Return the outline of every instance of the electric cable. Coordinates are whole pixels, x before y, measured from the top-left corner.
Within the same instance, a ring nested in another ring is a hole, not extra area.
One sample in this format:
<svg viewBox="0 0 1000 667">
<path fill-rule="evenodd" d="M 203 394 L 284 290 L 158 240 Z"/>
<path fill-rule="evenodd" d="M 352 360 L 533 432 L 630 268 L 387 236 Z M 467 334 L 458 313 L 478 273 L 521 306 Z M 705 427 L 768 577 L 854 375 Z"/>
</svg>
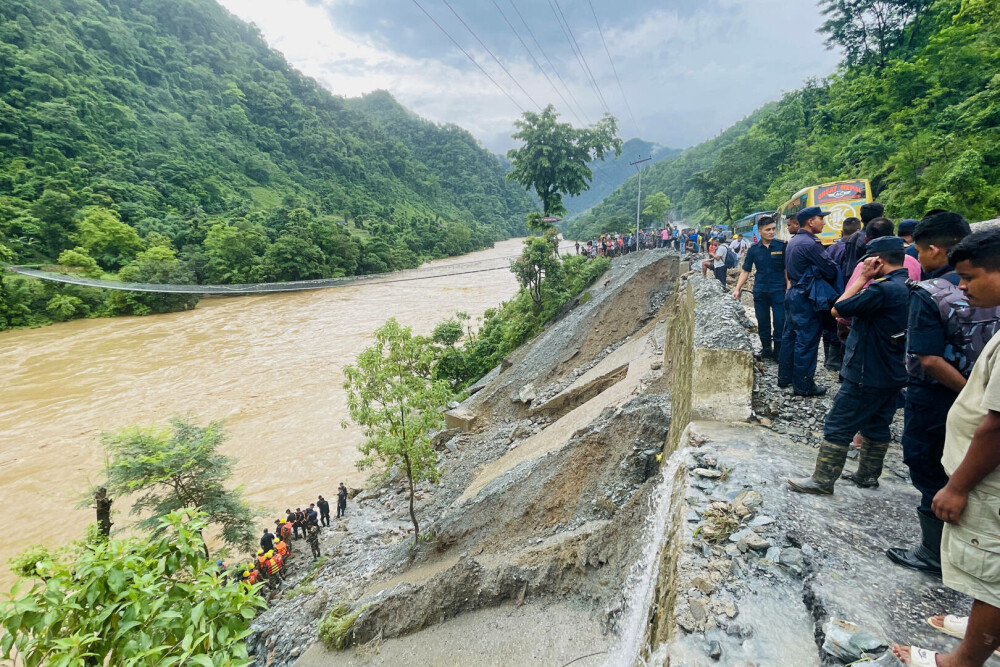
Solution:
<svg viewBox="0 0 1000 667">
<path fill-rule="evenodd" d="M 503 64 L 498 58 L 475 32 L 456 11 L 447 0 L 441 0 L 476 40 L 487 52 L 515 84 L 541 112 L 542 108 L 531 96 L 520 83 Z"/>
<path fill-rule="evenodd" d="M 588 125 L 590 123 L 588 116 L 570 88 L 563 79 L 556 68 L 535 36 L 529 25 L 521 13 L 513 0 L 508 0 L 517 15 L 528 32 L 532 40 L 556 76 L 579 110 L 581 116 Z"/>
<path fill-rule="evenodd" d="M 595 20 L 601 40 L 608 58 L 624 103 L 636 132 L 636 136 L 639 136 L 640 129 L 630 106 L 612 57 L 606 43 L 600 23 L 591 0 L 587 0 Z"/>
<path fill-rule="evenodd" d="M 525 50 L 535 65 L 545 78 L 559 97 L 581 125 L 584 124 L 577 113 L 564 96 L 535 57 L 533 53 L 500 7 L 496 0 L 491 1 L 517 39 Z"/>
<path fill-rule="evenodd" d="M 497 82 L 453 37 L 437 22 L 417 0 L 412 0 L 417 7 L 449 38 L 453 44 L 463 52 L 466 56 L 495 86 L 523 113 L 525 110 L 511 95 L 508 91 Z"/>
<path fill-rule="evenodd" d="M 610 113 L 610 109 L 597 83 L 590 70 L 568 23 L 558 3 L 558 0 L 549 0 L 549 4 L 569 44 L 589 83 L 597 95 L 605 112 Z"/>
</svg>

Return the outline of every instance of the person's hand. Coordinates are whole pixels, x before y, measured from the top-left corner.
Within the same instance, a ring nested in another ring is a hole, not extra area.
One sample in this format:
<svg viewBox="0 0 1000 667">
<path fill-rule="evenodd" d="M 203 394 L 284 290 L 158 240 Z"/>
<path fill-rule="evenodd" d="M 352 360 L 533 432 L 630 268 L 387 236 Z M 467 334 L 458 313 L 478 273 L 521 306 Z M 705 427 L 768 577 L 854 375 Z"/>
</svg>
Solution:
<svg viewBox="0 0 1000 667">
<path fill-rule="evenodd" d="M 871 257 L 864 260 L 860 275 L 867 280 L 871 280 L 878 276 L 878 273 L 881 267 L 881 262 L 880 258 L 875 257 Z"/>
<path fill-rule="evenodd" d="M 737 300 L 739 300 L 741 295 L 741 289 L 735 289 L 732 293 L 732 297 Z"/>
<path fill-rule="evenodd" d="M 947 485 L 935 495 L 932 504 L 932 509 L 937 517 L 944 522 L 953 523 L 957 523 L 968 502 L 968 494 L 959 492 Z"/>
</svg>

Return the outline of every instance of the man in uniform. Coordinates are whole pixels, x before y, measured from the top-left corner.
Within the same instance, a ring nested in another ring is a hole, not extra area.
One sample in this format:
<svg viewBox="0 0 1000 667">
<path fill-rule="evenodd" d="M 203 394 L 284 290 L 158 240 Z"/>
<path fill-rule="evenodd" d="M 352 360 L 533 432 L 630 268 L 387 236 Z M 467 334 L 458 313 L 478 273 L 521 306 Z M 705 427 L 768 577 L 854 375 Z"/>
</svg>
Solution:
<svg viewBox="0 0 1000 667">
<path fill-rule="evenodd" d="M 320 530 L 318 525 L 310 523 L 306 529 L 306 534 L 313 558 L 318 558 L 321 554 L 319 539 Z"/>
<path fill-rule="evenodd" d="M 948 411 L 963 388 L 979 354 L 997 329 L 1000 309 L 971 308 L 958 288 L 959 278 L 948 261 L 947 253 L 971 232 L 969 224 L 958 214 L 943 211 L 925 216 L 912 235 L 926 280 L 911 290 L 907 344 L 907 368 L 909 375 L 902 442 L 904 462 L 909 466 L 911 482 L 921 494 L 918 517 L 921 533 L 921 543 L 915 548 L 890 548 L 886 556 L 899 565 L 940 575 L 940 546 L 943 524 L 934 514 L 932 507 L 933 498 L 949 481 L 942 464 Z"/>
<path fill-rule="evenodd" d="M 756 266 L 756 272 L 753 290 L 754 309 L 758 325 L 758 333 L 762 346 L 762 357 L 767 358 L 778 358 L 780 353 L 784 320 L 784 303 L 786 287 L 784 268 L 786 242 L 775 239 L 776 225 L 772 218 L 765 216 L 758 221 L 758 231 L 762 239 L 747 250 L 733 295 L 738 301 L 752 269 Z"/>
<path fill-rule="evenodd" d="M 834 316 L 855 317 L 854 325 L 847 340 L 841 387 L 825 420 L 824 434 L 813 475 L 802 479 L 788 479 L 788 485 L 796 492 L 824 495 L 833 494 L 835 481 L 841 476 L 854 435 L 859 432 L 863 435 L 857 472 L 844 476 L 863 488 L 876 487 L 891 438 L 889 427 L 895 413 L 900 389 L 906 384 L 904 349 L 909 293 L 902 240 L 897 237 L 884 237 L 870 242 L 860 275 L 854 279 L 837 301 L 833 311 Z M 866 283 L 876 278 L 866 289 Z"/>
<path fill-rule="evenodd" d="M 321 525 L 328 527 L 330 526 L 330 507 L 329 502 L 324 499 L 322 495 L 319 495 L 317 503 L 320 513 Z"/>
<path fill-rule="evenodd" d="M 344 484 L 341 482 L 338 487 L 337 514 L 337 519 L 345 515 L 346 511 L 348 492 Z"/>
<path fill-rule="evenodd" d="M 786 293 L 786 316 L 791 318 L 790 336 L 783 339 L 783 350 L 786 354 L 793 354 L 791 368 L 791 383 L 795 394 L 801 396 L 819 396 L 826 393 L 826 388 L 816 384 L 814 378 L 818 355 L 818 346 L 823 327 L 823 318 L 810 294 L 810 285 L 820 280 L 832 283 L 837 279 L 838 269 L 825 254 L 823 245 L 816 236 L 824 228 L 824 217 L 830 214 L 815 206 L 803 209 L 796 214 L 800 229 L 788 244 L 786 251 L 786 276 L 790 286 Z M 779 387 L 782 380 L 779 368 Z"/>
</svg>

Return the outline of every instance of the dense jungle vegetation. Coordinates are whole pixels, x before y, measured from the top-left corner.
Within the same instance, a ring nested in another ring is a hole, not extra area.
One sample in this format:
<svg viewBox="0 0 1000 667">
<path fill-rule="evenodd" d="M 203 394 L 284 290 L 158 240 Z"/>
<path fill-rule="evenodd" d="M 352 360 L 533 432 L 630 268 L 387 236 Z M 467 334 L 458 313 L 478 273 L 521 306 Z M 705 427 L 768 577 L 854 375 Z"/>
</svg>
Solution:
<svg viewBox="0 0 1000 667">
<path fill-rule="evenodd" d="M 990 219 L 1000 214 L 1000 4 L 990 0 L 822 0 L 826 21 L 821 30 L 830 44 L 846 54 L 840 70 L 824 81 L 814 81 L 755 112 L 717 137 L 644 171 L 643 192 L 665 192 L 674 204 L 670 219 L 692 222 L 730 222 L 754 211 L 774 209 L 802 187 L 843 178 L 869 178 L 876 196 L 892 218 L 919 217 L 932 207 L 956 210 L 972 220 Z M 634 177 L 599 205 L 568 223 L 565 230 L 569 237 L 586 238 L 605 229 L 616 230 L 623 216 L 634 221 L 637 184 Z"/>
<path fill-rule="evenodd" d="M 211 0 L 7 0 L 0 5 L 0 260 L 21 264 L 58 264 L 89 275 L 142 281 L 227 283 L 294 280 L 388 271 L 415 266 L 425 259 L 469 252 L 524 231 L 525 214 L 537 208 L 530 196 L 515 184 L 505 182 L 506 165 L 461 128 L 422 121 L 380 91 L 360 100 L 342 100 L 290 67 L 281 55 L 269 49 L 256 28 L 237 20 Z M 194 306 L 190 298 L 112 294 L 86 288 L 60 287 L 8 275 L 0 283 L 0 329 L 99 314 L 159 312 Z"/>
</svg>

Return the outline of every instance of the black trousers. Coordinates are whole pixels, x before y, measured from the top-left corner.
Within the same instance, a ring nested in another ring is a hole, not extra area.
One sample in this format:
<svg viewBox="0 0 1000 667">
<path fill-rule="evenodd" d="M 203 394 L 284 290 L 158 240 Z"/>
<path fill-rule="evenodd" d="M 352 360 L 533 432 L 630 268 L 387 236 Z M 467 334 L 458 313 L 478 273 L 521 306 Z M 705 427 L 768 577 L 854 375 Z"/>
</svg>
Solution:
<svg viewBox="0 0 1000 667">
<path fill-rule="evenodd" d="M 346 500 L 338 500 L 337 511 L 337 516 L 338 518 L 344 515 L 346 511 Z"/>
<path fill-rule="evenodd" d="M 330 516 L 329 512 L 325 512 L 321 514 L 321 525 L 329 527 L 330 525 Z"/>
<path fill-rule="evenodd" d="M 909 469 L 912 484 L 921 494 L 921 502 L 918 509 L 923 515 L 934 516 L 931 506 L 934 497 L 947 483 L 949 479 L 941 462 L 944 446 L 947 415 L 950 404 L 939 403 L 932 405 L 913 400 L 910 395 L 915 393 L 912 387 L 907 392 L 907 397 L 904 409 L 904 429 L 902 438 L 903 460 Z"/>
</svg>

